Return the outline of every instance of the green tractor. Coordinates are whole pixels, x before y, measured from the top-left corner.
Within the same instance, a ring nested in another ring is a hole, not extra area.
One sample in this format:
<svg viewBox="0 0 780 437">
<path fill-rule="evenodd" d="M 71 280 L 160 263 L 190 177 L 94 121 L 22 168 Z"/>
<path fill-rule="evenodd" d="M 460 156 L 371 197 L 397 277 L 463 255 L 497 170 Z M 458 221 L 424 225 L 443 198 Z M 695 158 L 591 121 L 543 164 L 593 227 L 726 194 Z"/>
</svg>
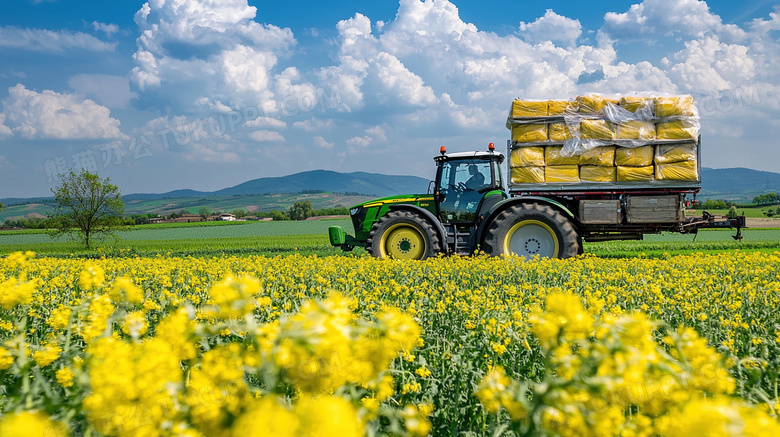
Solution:
<svg viewBox="0 0 780 437">
<path fill-rule="evenodd" d="M 428 194 L 401 195 L 376 199 L 357 205 L 349 210 L 356 234 L 352 237 L 339 227 L 329 227 L 330 243 L 347 251 L 362 245 L 375 257 L 401 259 L 423 259 L 443 254 L 469 255 L 479 250 L 493 256 L 513 254 L 529 258 L 536 256 L 558 258 L 573 257 L 582 252 L 582 241 L 567 214 L 568 209 L 552 199 L 532 196 L 512 197 L 505 191 L 501 169 L 505 156 L 497 151 L 491 142 L 487 152 L 479 151 L 447 154 L 443 145 L 439 156 L 433 157 L 437 167 L 436 179 L 429 184 Z"/>
</svg>

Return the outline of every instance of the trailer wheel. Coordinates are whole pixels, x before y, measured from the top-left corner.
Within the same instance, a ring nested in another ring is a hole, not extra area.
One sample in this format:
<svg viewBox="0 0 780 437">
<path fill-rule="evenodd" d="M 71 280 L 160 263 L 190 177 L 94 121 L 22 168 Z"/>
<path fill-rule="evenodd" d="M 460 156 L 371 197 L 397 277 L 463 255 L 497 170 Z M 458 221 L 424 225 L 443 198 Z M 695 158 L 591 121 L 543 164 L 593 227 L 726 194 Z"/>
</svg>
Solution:
<svg viewBox="0 0 780 437">
<path fill-rule="evenodd" d="M 379 258 L 410 259 L 420 260 L 430 257 L 435 257 L 440 250 L 440 242 L 438 234 L 427 220 L 409 211 L 390 211 L 374 224 L 367 240 L 367 248 L 372 255 Z"/>
<path fill-rule="evenodd" d="M 483 244 L 483 249 L 488 255 L 495 256 L 514 254 L 529 259 L 537 255 L 543 258 L 566 258 L 573 257 L 581 253 L 581 241 L 571 222 L 560 213 L 549 206 L 535 203 L 513 205 L 499 214 L 488 227 Z"/>
</svg>

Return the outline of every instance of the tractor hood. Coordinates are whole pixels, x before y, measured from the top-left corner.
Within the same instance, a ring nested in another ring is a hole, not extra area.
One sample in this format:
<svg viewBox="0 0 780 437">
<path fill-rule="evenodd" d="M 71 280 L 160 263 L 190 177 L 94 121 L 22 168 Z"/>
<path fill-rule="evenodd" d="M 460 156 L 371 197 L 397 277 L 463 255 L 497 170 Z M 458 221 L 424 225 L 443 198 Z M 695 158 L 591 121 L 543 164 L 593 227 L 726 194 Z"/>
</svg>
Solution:
<svg viewBox="0 0 780 437">
<path fill-rule="evenodd" d="M 413 194 L 409 195 L 399 195 L 386 197 L 375 199 L 355 205 L 350 209 L 367 208 L 389 204 L 401 203 L 400 204 L 406 203 L 415 204 L 419 202 L 430 201 L 434 200 L 433 194 Z"/>
</svg>

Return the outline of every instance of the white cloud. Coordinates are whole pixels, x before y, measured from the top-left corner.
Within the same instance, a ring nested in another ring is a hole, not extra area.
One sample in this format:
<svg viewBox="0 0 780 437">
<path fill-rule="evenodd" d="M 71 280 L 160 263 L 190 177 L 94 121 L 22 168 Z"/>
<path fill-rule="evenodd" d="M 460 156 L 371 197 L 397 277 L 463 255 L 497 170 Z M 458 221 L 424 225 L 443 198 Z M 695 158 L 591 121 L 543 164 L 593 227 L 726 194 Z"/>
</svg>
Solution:
<svg viewBox="0 0 780 437">
<path fill-rule="evenodd" d="M 215 146 L 207 144 L 193 143 L 187 149 L 189 153 L 185 155 L 186 159 L 193 161 L 201 161 L 209 163 L 224 164 L 235 164 L 241 162 L 239 155 L 234 152 L 226 150 L 228 146 L 224 145 L 219 145 Z"/>
<path fill-rule="evenodd" d="M 119 129 L 120 121 L 110 117 L 109 109 L 90 100 L 86 100 L 75 94 L 61 94 L 47 89 L 40 93 L 26 89 L 21 83 L 9 89 L 9 97 L 2 101 L 7 124 L 15 134 L 28 139 L 110 139 L 125 138 Z"/>
<path fill-rule="evenodd" d="M 372 137 L 368 136 L 364 136 L 362 137 L 354 137 L 347 140 L 346 143 L 351 146 L 357 146 L 366 147 L 371 144 L 374 140 Z"/>
<path fill-rule="evenodd" d="M 535 43 L 547 41 L 558 42 L 568 47 L 576 45 L 576 40 L 581 36 L 582 31 L 580 22 L 557 14 L 551 9 L 547 9 L 546 13 L 535 21 L 531 23 L 521 22 L 519 28 L 521 34 L 525 40 L 531 43 Z"/>
<path fill-rule="evenodd" d="M 138 50 L 133 56 L 136 65 L 131 72 L 133 83 L 142 91 L 149 91 L 152 97 L 163 100 L 175 110 L 190 110 L 193 103 L 205 98 L 209 101 L 217 101 L 233 109 L 237 109 L 269 100 L 274 96 L 271 77 L 279 55 L 288 53 L 295 41 L 291 31 L 271 25 L 262 25 L 254 21 L 257 9 L 248 5 L 246 0 L 154 0 L 144 4 L 134 17 L 141 34 L 137 39 Z"/>
<path fill-rule="evenodd" d="M 99 31 L 104 32 L 107 36 L 111 36 L 119 31 L 119 26 L 115 24 L 109 23 L 108 24 L 99 22 L 98 21 L 94 21 L 91 23 L 95 31 Z"/>
<path fill-rule="evenodd" d="M 12 136 L 13 134 L 12 130 L 7 126 L 4 123 L 6 118 L 6 114 L 4 113 L 0 113 L 0 140 L 4 139 L 4 138 Z"/>
<path fill-rule="evenodd" d="M 311 117 L 313 118 L 302 121 L 294 122 L 293 127 L 297 129 L 300 129 L 306 132 L 323 131 L 330 130 L 333 126 L 335 122 L 331 119 L 323 120 L 316 117 Z"/>
<path fill-rule="evenodd" d="M 366 133 L 374 138 L 378 141 L 387 141 L 387 138 L 385 130 L 380 126 L 375 126 L 370 128 L 366 129 Z"/>
<path fill-rule="evenodd" d="M 317 136 L 312 139 L 312 143 L 316 146 L 329 150 L 334 148 L 334 143 L 333 142 L 329 142 L 326 140 L 321 136 Z"/>
<path fill-rule="evenodd" d="M 0 27 L 0 48 L 8 48 L 60 54 L 65 54 L 73 50 L 82 50 L 94 52 L 110 52 L 115 50 L 117 44 L 105 42 L 91 35 L 82 32 L 56 31 L 41 29 L 33 29 L 10 26 Z"/>
<path fill-rule="evenodd" d="M 93 98 L 105 106 L 112 108 L 129 108 L 131 101 L 139 96 L 130 90 L 129 80 L 125 77 L 101 74 L 79 74 L 69 78 L 68 85 L 78 93 Z"/>
<path fill-rule="evenodd" d="M 245 127 L 260 127 L 275 128 L 279 128 L 283 129 L 287 127 L 286 122 L 275 118 L 262 116 L 256 118 L 252 120 L 248 120 L 244 123 Z"/>
<path fill-rule="evenodd" d="M 691 92 L 709 92 L 727 89 L 754 79 L 756 75 L 755 68 L 755 63 L 748 53 L 748 46 L 721 43 L 715 36 L 709 36 L 702 39 L 685 42 L 685 49 L 674 55 L 675 59 L 680 62 L 671 67 L 670 72 L 671 77 L 685 90 Z"/>
<path fill-rule="evenodd" d="M 280 142 L 285 140 L 283 136 L 279 132 L 273 131 L 262 130 L 258 130 L 250 133 L 250 138 L 255 141 L 260 142 Z"/>
<path fill-rule="evenodd" d="M 614 40 L 636 40 L 649 36 L 670 36 L 677 33 L 698 37 L 704 36 L 707 32 L 714 32 L 737 39 L 745 37 L 745 32 L 737 26 L 732 24 L 723 24 L 721 18 L 710 11 L 706 1 L 694 0 L 646 0 L 631 6 L 628 11 L 621 13 L 611 12 L 605 13 L 603 30 Z"/>
</svg>

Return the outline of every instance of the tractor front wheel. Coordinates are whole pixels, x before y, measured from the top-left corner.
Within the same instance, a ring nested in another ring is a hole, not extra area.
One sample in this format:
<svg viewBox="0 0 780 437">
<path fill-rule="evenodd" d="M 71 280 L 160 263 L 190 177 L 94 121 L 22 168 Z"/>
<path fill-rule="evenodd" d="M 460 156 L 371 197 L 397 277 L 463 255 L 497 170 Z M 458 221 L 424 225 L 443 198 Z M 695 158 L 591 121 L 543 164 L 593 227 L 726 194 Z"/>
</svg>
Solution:
<svg viewBox="0 0 780 437">
<path fill-rule="evenodd" d="M 570 221 L 552 207 L 535 203 L 513 205 L 499 214 L 489 226 L 483 244 L 483 249 L 488 255 L 495 256 L 514 254 L 529 259 L 535 256 L 546 258 L 566 258 L 573 257 L 581 253 L 581 243 L 577 233 Z"/>
<path fill-rule="evenodd" d="M 437 232 L 427 220 L 410 211 L 393 211 L 388 213 L 375 223 L 370 233 L 367 243 L 367 248 L 373 256 L 380 258 L 409 259 L 421 260 L 430 257 L 435 257 L 440 250 L 440 242 Z"/>
</svg>

